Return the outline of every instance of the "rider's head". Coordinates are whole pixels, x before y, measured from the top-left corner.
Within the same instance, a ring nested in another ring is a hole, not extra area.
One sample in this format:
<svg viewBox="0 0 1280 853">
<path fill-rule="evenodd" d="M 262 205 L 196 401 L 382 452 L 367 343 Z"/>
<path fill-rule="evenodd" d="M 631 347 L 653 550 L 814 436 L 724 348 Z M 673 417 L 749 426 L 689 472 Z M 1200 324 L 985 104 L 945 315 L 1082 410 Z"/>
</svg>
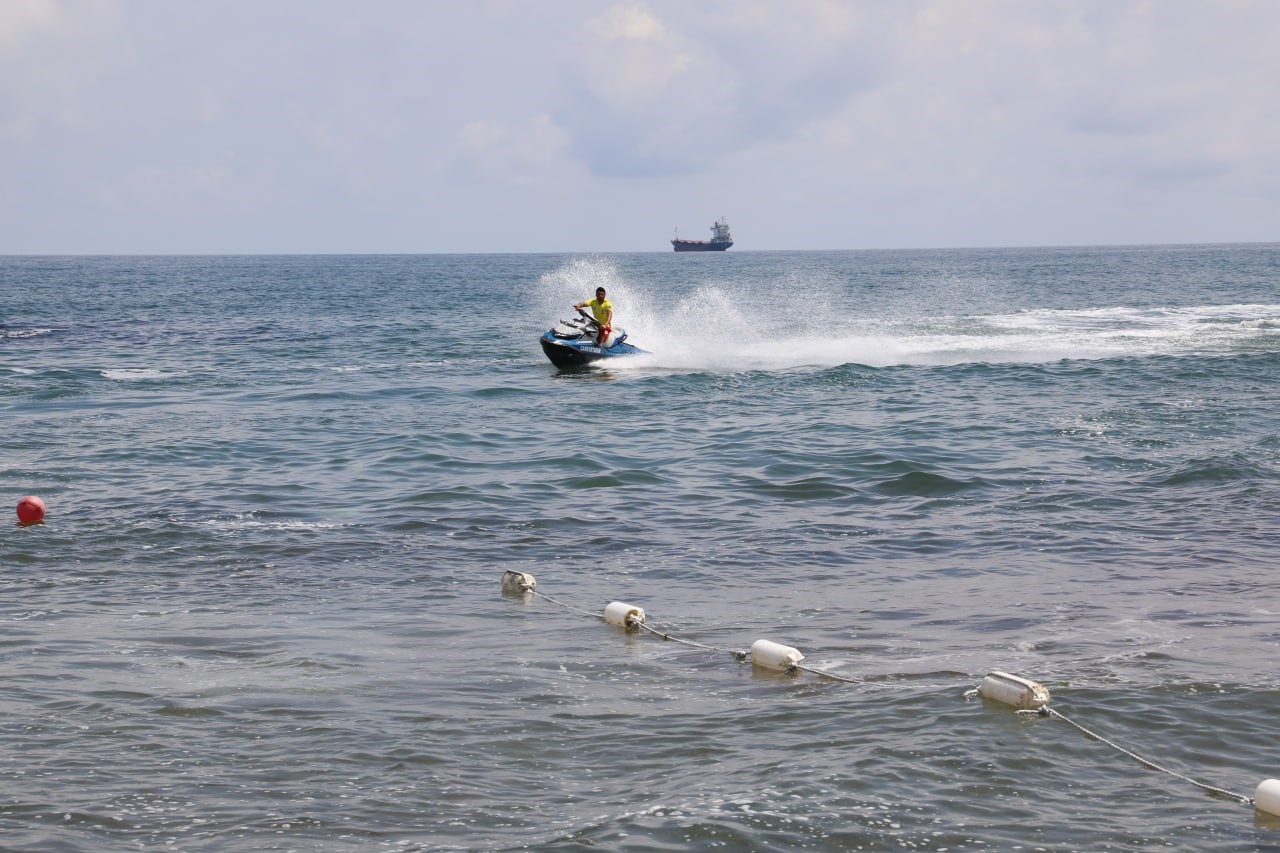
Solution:
<svg viewBox="0 0 1280 853">
<path fill-rule="evenodd" d="M 599 287 L 596 291 L 596 298 L 600 300 L 604 299 L 606 295 L 606 291 L 604 287 Z"/>
</svg>

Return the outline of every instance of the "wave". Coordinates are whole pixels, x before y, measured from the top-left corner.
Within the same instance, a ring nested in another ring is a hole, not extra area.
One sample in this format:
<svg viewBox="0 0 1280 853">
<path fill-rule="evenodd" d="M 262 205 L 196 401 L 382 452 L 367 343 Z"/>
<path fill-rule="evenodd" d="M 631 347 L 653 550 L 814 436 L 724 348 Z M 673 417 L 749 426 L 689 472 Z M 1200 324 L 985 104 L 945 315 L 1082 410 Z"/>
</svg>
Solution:
<svg viewBox="0 0 1280 853">
<path fill-rule="evenodd" d="M 16 340 L 20 339 L 40 337 L 53 334 L 57 330 L 50 328 L 8 328 L 0 327 L 0 341 L 5 340 Z"/>
<path fill-rule="evenodd" d="M 184 376 L 186 372 L 166 372 L 161 370 L 148 368 L 139 368 L 135 369 L 107 369 L 100 372 L 103 377 L 115 381 L 143 381 L 167 379 Z"/>
</svg>

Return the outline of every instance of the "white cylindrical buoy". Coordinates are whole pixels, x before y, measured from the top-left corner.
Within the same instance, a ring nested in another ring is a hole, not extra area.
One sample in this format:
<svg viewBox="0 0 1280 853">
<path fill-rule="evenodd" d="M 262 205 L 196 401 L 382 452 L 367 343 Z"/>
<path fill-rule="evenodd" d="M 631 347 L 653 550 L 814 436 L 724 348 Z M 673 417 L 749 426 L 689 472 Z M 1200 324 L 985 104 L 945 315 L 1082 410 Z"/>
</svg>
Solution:
<svg viewBox="0 0 1280 853">
<path fill-rule="evenodd" d="M 1038 683 L 1006 672 L 993 671 L 986 676 L 978 688 L 979 694 L 985 698 L 1001 702 L 1022 710 L 1038 710 L 1050 703 L 1050 692 Z"/>
<path fill-rule="evenodd" d="M 502 578 L 502 588 L 504 592 L 515 593 L 521 593 L 534 590 L 536 587 L 536 580 L 531 574 L 509 570 L 505 572 Z"/>
<path fill-rule="evenodd" d="M 631 628 L 635 624 L 642 624 L 645 620 L 645 615 L 643 609 L 626 603 L 616 601 L 608 604 L 604 612 L 604 617 L 607 623 L 620 627 Z"/>
<path fill-rule="evenodd" d="M 1266 779 L 1259 784 L 1254 794 L 1254 803 L 1257 810 L 1276 816 L 1280 816 L 1280 779 Z"/>
<path fill-rule="evenodd" d="M 798 649 L 761 639 L 754 642 L 751 648 L 751 660 L 753 664 L 772 669 L 785 671 L 792 669 L 805 657 Z"/>
</svg>

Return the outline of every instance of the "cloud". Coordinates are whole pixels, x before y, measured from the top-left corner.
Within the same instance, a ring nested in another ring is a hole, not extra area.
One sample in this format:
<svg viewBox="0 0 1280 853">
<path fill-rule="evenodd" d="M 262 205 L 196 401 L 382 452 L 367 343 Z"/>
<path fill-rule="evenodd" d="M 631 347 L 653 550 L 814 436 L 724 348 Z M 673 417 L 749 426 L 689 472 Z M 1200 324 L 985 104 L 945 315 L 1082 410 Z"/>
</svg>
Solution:
<svg viewBox="0 0 1280 853">
<path fill-rule="evenodd" d="M 1280 22 L 1280 8 L 1246 4 L 1247 10 L 1207 3 L 1183 3 L 1181 16 L 1164 14 L 1165 6 L 1140 3 L 922 3 L 914 16 L 885 31 L 886 51 L 892 58 L 879 85 L 858 93 L 818 123 L 812 138 L 833 152 L 841 148 L 906 180 L 940 187 L 1000 181 L 1011 174 L 1041 185 L 1108 170 L 1125 160 L 1150 166 L 1133 170 L 1134 178 L 1147 182 L 1155 175 L 1201 179 L 1228 173 L 1219 164 L 1242 156 L 1274 162 L 1277 121 L 1257 108 L 1267 86 L 1260 75 L 1280 73 L 1280 64 L 1268 55 L 1262 72 L 1255 67 L 1267 49 L 1254 31 L 1260 18 Z M 1246 61 L 1232 55 L 1243 47 Z"/>
<path fill-rule="evenodd" d="M 566 96 L 556 113 L 558 122 L 570 132 L 573 148 L 593 173 L 609 176 L 677 175 L 701 169 L 764 140 L 788 136 L 839 107 L 876 78 L 869 59 L 876 54 L 864 17 L 837 3 L 664 5 L 616 4 L 585 23 L 564 68 Z"/>
<path fill-rule="evenodd" d="M 13 52 L 21 50 L 39 36 L 56 32 L 66 27 L 68 18 L 64 5 L 56 0 L 7 0 L 0 8 L 0 56 L 11 56 Z"/>
<path fill-rule="evenodd" d="M 0 88 L 0 137 L 30 144 L 43 126 L 84 127 L 92 123 L 96 114 L 90 94 L 103 76 L 109 74 L 130 52 L 128 41 L 121 33 L 118 5 L 114 0 L 83 0 L 73 3 L 62 0 L 6 0 L 0 4 Z"/>
<path fill-rule="evenodd" d="M 538 114 L 518 123 L 490 120 L 472 121 L 465 124 L 457 134 L 459 162 L 465 164 L 469 170 L 484 176 L 515 182 L 524 182 L 530 179 L 531 174 L 556 162 L 567 145 L 567 135 L 548 114 Z"/>
<path fill-rule="evenodd" d="M 1280 215 L 1280 115 L 1272 108 L 1280 63 L 1271 43 L 1280 26 L 1276 0 L 893 0 L 711 0 L 693 5 L 682 0 L 476 0 L 264 1 L 2 0 L 0 21 L 0 251 L 88 250 L 529 250 L 662 248 L 673 224 L 696 231 L 722 213 L 732 221 L 740 249 L 1274 238 Z"/>
</svg>

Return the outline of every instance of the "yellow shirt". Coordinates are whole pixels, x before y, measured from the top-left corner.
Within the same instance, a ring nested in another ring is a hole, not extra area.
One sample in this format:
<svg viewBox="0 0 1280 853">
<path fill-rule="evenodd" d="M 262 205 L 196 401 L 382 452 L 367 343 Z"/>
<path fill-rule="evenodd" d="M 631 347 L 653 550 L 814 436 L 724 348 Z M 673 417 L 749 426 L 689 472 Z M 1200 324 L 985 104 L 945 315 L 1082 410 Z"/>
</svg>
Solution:
<svg viewBox="0 0 1280 853">
<path fill-rule="evenodd" d="M 608 324 L 613 308 L 612 304 L 606 297 L 603 301 L 594 298 L 587 303 L 587 304 L 596 320 L 603 325 Z"/>
</svg>

